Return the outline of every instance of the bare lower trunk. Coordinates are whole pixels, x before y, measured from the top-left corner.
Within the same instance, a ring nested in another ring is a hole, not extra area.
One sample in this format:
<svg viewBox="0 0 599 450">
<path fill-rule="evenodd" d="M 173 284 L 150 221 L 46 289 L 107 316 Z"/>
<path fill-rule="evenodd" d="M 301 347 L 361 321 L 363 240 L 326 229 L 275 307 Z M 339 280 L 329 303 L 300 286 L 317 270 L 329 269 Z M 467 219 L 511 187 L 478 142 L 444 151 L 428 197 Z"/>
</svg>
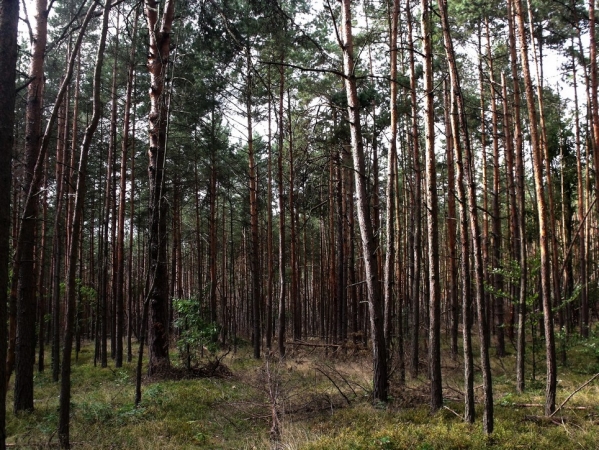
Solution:
<svg viewBox="0 0 599 450">
<path fill-rule="evenodd" d="M 79 247 L 80 240 L 79 235 L 82 229 L 82 219 L 86 188 L 87 159 L 94 134 L 100 119 L 102 111 L 100 97 L 102 68 L 111 2 L 107 0 L 104 7 L 102 31 L 99 43 L 94 74 L 93 107 L 93 115 L 91 121 L 86 130 L 82 144 L 73 213 L 73 230 L 68 256 L 68 270 L 66 282 L 66 318 L 64 336 L 63 358 L 61 368 L 61 382 L 59 406 L 59 420 L 58 431 L 60 448 L 70 449 L 70 419 L 71 397 L 71 362 L 76 303 L 76 270 L 78 265 Z M 92 3 L 85 20 L 89 22 L 96 3 Z M 80 40 L 72 52 L 77 53 L 80 45 Z"/>
<path fill-rule="evenodd" d="M 5 426 L 6 412 L 6 367 L 4 363 L 6 359 L 7 349 L 7 296 L 9 281 L 9 274 L 8 270 L 10 258 L 9 245 L 11 218 L 10 202 L 11 198 L 11 166 L 14 138 L 13 134 L 15 98 L 15 80 L 17 56 L 17 36 L 19 9 L 19 2 L 15 0 L 3 1 L 0 13 L 0 65 L 1 69 L 0 74 L 0 450 L 5 450 L 6 430 Z"/>
<path fill-rule="evenodd" d="M 435 139 L 434 122 L 434 110 L 433 61 L 432 43 L 430 29 L 429 0 L 421 0 L 422 10 L 421 25 L 423 40 L 424 56 L 425 127 L 426 162 L 425 169 L 427 192 L 426 198 L 428 259 L 430 324 L 429 329 L 429 367 L 430 389 L 430 406 L 432 411 L 436 411 L 442 407 L 443 403 L 442 388 L 440 326 L 441 319 L 439 273 L 438 222 L 438 199 L 436 177 L 436 161 L 434 143 Z"/>
<path fill-rule="evenodd" d="M 148 372 L 152 374 L 170 368 L 169 352 L 168 295 L 167 244 L 166 228 L 167 204 L 164 175 L 165 169 L 166 137 L 168 117 L 168 109 L 164 90 L 169 59 L 171 30 L 174 17 L 174 0 L 166 0 L 159 23 L 158 6 L 157 0 L 145 0 L 145 13 L 149 35 L 149 51 L 147 64 L 150 75 L 149 150 L 149 163 L 148 167 L 150 198 L 150 204 L 148 280 L 147 285 L 150 290 L 146 296 L 149 301 L 149 363 Z"/>
<path fill-rule="evenodd" d="M 28 87 L 26 113 L 26 142 L 25 146 L 26 160 L 25 192 L 29 192 L 21 221 L 16 256 L 18 263 L 17 312 L 15 351 L 15 369 L 16 373 L 14 389 L 14 411 L 33 410 L 33 365 L 35 357 L 35 262 L 34 251 L 39 199 L 38 196 L 42 178 L 40 169 L 40 177 L 36 179 L 34 172 L 40 152 L 44 82 L 44 65 L 46 49 L 47 27 L 47 0 L 39 0 L 35 3 L 37 8 L 35 38 L 33 42 L 33 53 L 28 76 L 33 80 Z"/>
<path fill-rule="evenodd" d="M 372 345 L 374 374 L 373 381 L 374 399 L 380 401 L 386 401 L 388 395 L 387 352 L 383 326 L 384 318 L 380 284 L 378 278 L 377 252 L 375 246 L 375 241 L 367 193 L 368 180 L 365 168 L 365 162 L 360 117 L 360 106 L 357 93 L 353 54 L 353 40 L 351 22 L 351 9 L 350 0 L 342 0 L 341 39 L 340 45 L 343 52 L 346 94 L 348 103 L 348 113 L 351 133 L 352 151 L 355 172 L 356 202 L 362 244 L 364 268 L 366 276 Z"/>
<path fill-rule="evenodd" d="M 557 379 L 552 307 L 551 302 L 551 269 L 547 215 L 543 174 L 543 155 L 537 127 L 537 115 L 531 74 L 528 59 L 528 43 L 526 38 L 522 4 L 520 0 L 512 0 L 515 6 L 516 22 L 518 27 L 520 42 L 521 60 L 529 118 L 530 134 L 532 151 L 533 169 L 539 226 L 539 242 L 541 265 L 541 300 L 543 308 L 543 322 L 545 335 L 547 379 L 546 386 L 545 411 L 547 416 L 555 410 L 555 402 Z"/>
<path fill-rule="evenodd" d="M 456 104 L 457 120 L 460 129 L 453 128 L 454 136 L 462 138 L 464 146 L 464 152 L 462 161 L 464 177 L 466 188 L 470 230 L 472 243 L 475 283 L 475 294 L 478 317 L 478 323 L 483 381 L 484 408 L 483 419 L 483 428 L 486 434 L 492 433 L 494 424 L 493 415 L 493 404 L 491 371 L 489 355 L 489 334 L 486 311 L 484 301 L 484 283 L 482 251 L 478 218 L 477 198 L 475 184 L 475 174 L 471 144 L 461 87 L 450 30 L 447 12 L 447 0 L 438 0 L 447 59 L 450 71 L 450 78 L 452 89 Z"/>
</svg>

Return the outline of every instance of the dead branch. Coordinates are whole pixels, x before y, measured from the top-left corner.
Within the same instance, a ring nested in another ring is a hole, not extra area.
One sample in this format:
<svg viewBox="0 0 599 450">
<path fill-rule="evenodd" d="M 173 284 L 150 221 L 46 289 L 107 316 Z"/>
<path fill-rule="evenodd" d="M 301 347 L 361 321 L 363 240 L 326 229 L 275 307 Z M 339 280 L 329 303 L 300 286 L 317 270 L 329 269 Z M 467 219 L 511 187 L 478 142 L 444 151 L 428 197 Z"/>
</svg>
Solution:
<svg viewBox="0 0 599 450">
<path fill-rule="evenodd" d="M 463 417 L 458 413 L 452 409 L 445 405 L 444 404 L 443 408 L 446 409 L 451 412 L 455 415 L 462 420 L 463 420 Z"/>
<path fill-rule="evenodd" d="M 561 410 L 566 403 L 577 393 L 580 391 L 598 377 L 599 377 L 599 372 L 592 377 L 580 386 L 567 397 L 552 414 L 549 415 L 550 418 L 554 416 L 557 412 Z"/>
<path fill-rule="evenodd" d="M 294 346 L 296 345 L 300 346 L 315 347 L 326 347 L 324 348 L 332 347 L 339 348 L 343 346 L 339 344 L 327 344 L 315 343 L 311 343 L 300 341 L 289 341 L 291 342 L 286 342 L 286 345 L 290 346 Z"/>
<path fill-rule="evenodd" d="M 346 401 L 348 405 L 351 405 L 351 403 L 347 396 L 345 395 L 329 374 L 324 371 L 319 367 L 316 367 L 317 372 L 318 371 L 322 374 L 327 378 L 329 379 L 329 380 L 343 397 Z"/>
</svg>

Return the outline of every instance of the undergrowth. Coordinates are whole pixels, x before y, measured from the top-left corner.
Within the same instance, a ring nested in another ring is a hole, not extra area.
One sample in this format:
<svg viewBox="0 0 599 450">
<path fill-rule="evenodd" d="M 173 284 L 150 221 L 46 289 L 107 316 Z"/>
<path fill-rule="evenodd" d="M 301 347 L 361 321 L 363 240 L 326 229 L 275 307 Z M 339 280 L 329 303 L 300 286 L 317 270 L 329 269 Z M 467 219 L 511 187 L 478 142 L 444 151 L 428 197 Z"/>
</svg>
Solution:
<svg viewBox="0 0 599 450">
<path fill-rule="evenodd" d="M 424 374 L 400 387 L 395 379 L 391 381 L 391 400 L 386 404 L 371 405 L 370 356 L 365 349 L 325 356 L 324 351 L 303 348 L 291 349 L 284 362 L 272 355 L 261 361 L 251 359 L 251 349 L 242 347 L 236 354 L 229 354 L 221 362 L 231 371 L 217 377 L 196 377 L 172 379 L 144 380 L 141 406 L 134 407 L 134 362 L 119 369 L 94 367 L 92 345 L 84 347 L 73 369 L 72 388 L 72 442 L 75 449 L 127 448 L 132 449 L 366 449 L 545 449 L 596 448 L 599 441 L 599 378 L 577 392 L 551 420 L 541 420 L 544 399 L 543 358 L 537 355 L 537 378 L 527 380 L 527 391 L 521 395 L 515 392 L 515 354 L 493 360 L 495 411 L 495 432 L 486 437 L 481 426 L 482 404 L 477 402 L 477 422 L 471 426 L 462 421 L 462 361 L 443 358 L 445 408 L 431 415 L 428 406 L 428 382 Z M 14 448 L 49 448 L 57 445 L 58 402 L 59 384 L 52 382 L 50 369 L 35 376 L 35 412 L 7 416 L 8 444 Z M 597 371 L 596 336 L 588 340 L 569 339 L 567 365 L 559 368 L 558 405 Z M 7 409 L 12 406 L 12 393 L 9 388 Z M 482 384 L 478 375 L 475 386 Z"/>
</svg>

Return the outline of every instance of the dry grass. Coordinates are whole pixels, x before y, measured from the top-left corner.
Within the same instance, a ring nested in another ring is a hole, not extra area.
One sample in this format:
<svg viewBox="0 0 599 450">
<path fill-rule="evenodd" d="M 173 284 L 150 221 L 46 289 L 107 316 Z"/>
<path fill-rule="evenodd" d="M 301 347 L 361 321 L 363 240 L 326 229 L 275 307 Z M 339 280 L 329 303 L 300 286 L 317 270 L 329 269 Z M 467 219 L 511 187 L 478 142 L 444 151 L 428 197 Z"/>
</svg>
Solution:
<svg viewBox="0 0 599 450">
<path fill-rule="evenodd" d="M 311 349 L 294 349 L 285 361 L 270 360 L 268 369 L 263 361 L 254 361 L 244 349 L 223 361 L 233 374 L 229 377 L 147 381 L 144 385 L 141 408 L 134 408 L 134 364 L 129 364 L 121 369 L 93 367 L 91 357 L 92 347 L 86 347 L 73 371 L 72 440 L 76 449 L 126 448 L 131 449 L 177 449 L 194 448 L 217 449 L 471 449 L 486 448 L 509 449 L 595 449 L 599 440 L 599 378 L 577 392 L 553 420 L 535 420 L 541 414 L 544 401 L 544 379 L 538 375 L 535 380 L 528 380 L 527 391 L 520 395 L 515 394 L 514 355 L 493 359 L 495 409 L 495 431 L 491 437 L 485 436 L 479 419 L 474 425 L 465 424 L 459 416 L 462 412 L 462 360 L 443 359 L 445 408 L 432 416 L 428 409 L 428 384 L 425 374 L 414 380 L 408 378 L 405 387 L 392 382 L 390 403 L 372 406 L 370 399 L 371 383 L 370 354 L 362 352 L 339 352 L 333 355 Z M 57 444 L 56 429 L 58 414 L 58 385 L 52 382 L 49 373 L 36 374 L 36 409 L 32 414 L 8 415 L 8 443 L 14 448 L 50 448 Z M 594 347 L 587 342 L 573 340 L 568 351 L 569 365 L 559 369 L 558 405 L 592 376 L 598 365 Z M 271 440 L 273 410 L 280 421 L 278 440 Z M 544 374 L 540 364 L 536 374 Z M 477 375 L 475 386 L 482 382 Z M 536 361 L 544 361 L 539 353 Z"/>
</svg>

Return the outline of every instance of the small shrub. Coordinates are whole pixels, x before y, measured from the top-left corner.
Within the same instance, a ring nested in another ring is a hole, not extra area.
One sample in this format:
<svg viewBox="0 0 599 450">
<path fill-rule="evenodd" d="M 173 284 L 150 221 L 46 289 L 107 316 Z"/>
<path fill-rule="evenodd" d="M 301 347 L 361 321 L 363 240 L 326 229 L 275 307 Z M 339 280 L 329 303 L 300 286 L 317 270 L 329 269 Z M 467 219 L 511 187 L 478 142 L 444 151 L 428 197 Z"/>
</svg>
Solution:
<svg viewBox="0 0 599 450">
<path fill-rule="evenodd" d="M 200 302 L 194 299 L 175 299 L 173 303 L 177 314 L 175 325 L 179 330 L 179 337 L 177 341 L 177 346 L 181 361 L 188 369 L 199 362 L 203 355 L 205 348 L 212 357 L 218 350 L 218 336 L 220 329 L 217 324 L 205 320 L 205 314 L 202 310 Z"/>
</svg>

